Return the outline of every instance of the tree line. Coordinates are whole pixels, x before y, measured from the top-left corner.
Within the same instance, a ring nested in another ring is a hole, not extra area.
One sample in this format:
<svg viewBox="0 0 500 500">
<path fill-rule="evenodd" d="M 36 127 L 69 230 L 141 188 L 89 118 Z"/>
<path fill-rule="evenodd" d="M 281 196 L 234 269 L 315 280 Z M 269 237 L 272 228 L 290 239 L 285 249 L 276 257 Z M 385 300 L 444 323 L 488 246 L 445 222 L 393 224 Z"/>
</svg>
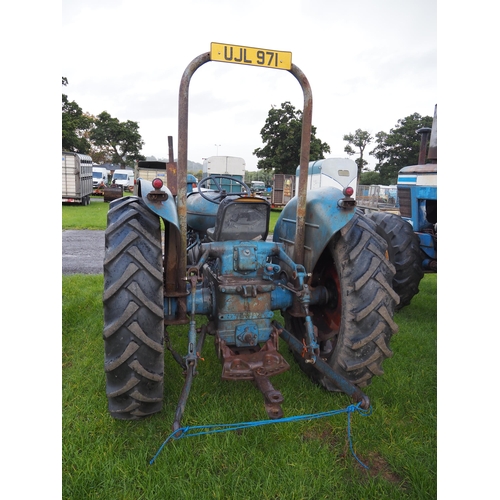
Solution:
<svg viewBox="0 0 500 500">
<path fill-rule="evenodd" d="M 422 117 L 418 112 L 397 121 L 397 125 L 388 132 L 378 132 L 374 137 L 368 132 L 358 128 L 354 133 L 345 134 L 343 140 L 347 142 L 344 151 L 350 156 L 359 155 L 355 160 L 358 167 L 358 184 L 377 184 L 388 185 L 397 183 L 398 171 L 405 166 L 417 164 L 420 150 L 420 136 L 415 132 L 422 127 L 432 127 L 432 116 Z M 297 109 L 289 102 L 283 102 L 281 108 L 273 107 L 269 112 L 264 126 L 260 132 L 264 147 L 255 149 L 253 154 L 260 158 L 257 165 L 258 169 L 280 173 L 294 175 L 300 162 L 300 152 L 302 117 L 302 111 Z M 331 152 L 329 145 L 316 137 L 316 127 L 311 126 L 310 161 L 326 158 L 323 154 Z M 368 163 L 366 159 L 367 147 L 374 142 L 376 146 L 368 153 L 378 159 L 374 171 L 370 171 L 365 167 Z"/>
<path fill-rule="evenodd" d="M 110 163 L 118 165 L 133 167 L 135 160 L 146 160 L 140 152 L 144 144 L 140 134 L 138 123 L 130 120 L 121 123 L 117 118 L 113 118 L 107 111 L 103 111 L 99 115 L 95 116 L 83 112 L 80 106 L 74 101 L 69 101 L 68 96 L 62 93 L 62 150 L 87 154 L 92 157 L 93 161 L 100 164 L 105 163 Z M 62 85 L 67 87 L 68 83 L 67 77 L 62 77 Z"/>
<path fill-rule="evenodd" d="M 139 123 L 129 120 L 121 122 L 105 111 L 96 116 L 85 113 L 75 101 L 69 101 L 68 96 L 62 93 L 62 150 L 90 155 L 95 163 L 111 163 L 123 166 L 133 167 L 135 161 L 147 159 L 140 153 L 144 143 L 139 132 Z M 398 171 L 405 166 L 417 164 L 420 150 L 420 136 L 416 133 L 416 129 L 432 126 L 432 117 L 413 114 L 397 121 L 397 125 L 388 132 L 380 131 L 373 136 L 368 132 L 358 128 L 354 133 L 345 134 L 343 140 L 347 142 L 344 151 L 351 156 L 357 155 L 355 161 L 358 167 L 358 184 L 396 184 Z M 280 108 L 272 106 L 260 134 L 264 147 L 255 149 L 252 153 L 258 158 L 256 178 L 269 184 L 275 173 L 294 175 L 300 162 L 300 152 L 302 121 L 302 111 L 297 109 L 288 101 L 281 104 Z M 316 137 L 316 127 L 311 125 L 310 162 L 324 158 L 325 153 L 331 153 L 330 145 Z M 373 172 L 367 169 L 366 153 L 372 155 L 378 160 Z M 67 77 L 62 77 L 63 88 L 68 85 Z M 367 149 L 373 143 L 373 149 L 367 153 Z"/>
</svg>

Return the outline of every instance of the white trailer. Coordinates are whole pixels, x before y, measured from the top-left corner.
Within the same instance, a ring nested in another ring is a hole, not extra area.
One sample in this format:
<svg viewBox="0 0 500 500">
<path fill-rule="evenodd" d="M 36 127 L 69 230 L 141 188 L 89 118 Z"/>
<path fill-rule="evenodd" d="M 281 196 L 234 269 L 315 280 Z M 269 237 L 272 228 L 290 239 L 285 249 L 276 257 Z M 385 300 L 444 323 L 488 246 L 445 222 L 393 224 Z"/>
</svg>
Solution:
<svg viewBox="0 0 500 500">
<path fill-rule="evenodd" d="M 275 174 L 273 178 L 273 184 L 271 196 L 271 205 L 273 208 L 277 208 L 284 207 L 295 195 L 296 175 L 279 174 Z"/>
<path fill-rule="evenodd" d="M 134 170 L 135 178 L 137 179 L 141 178 L 152 182 L 155 178 L 159 178 L 163 181 L 165 186 L 167 186 L 167 162 L 158 160 L 145 160 L 136 162 Z"/>
<path fill-rule="evenodd" d="M 211 157 L 204 159 L 202 173 L 204 178 L 213 175 L 219 175 L 230 176 L 240 181 L 244 182 L 245 178 L 245 162 L 243 158 L 230 156 L 211 156 Z M 242 186 L 238 183 L 223 179 L 220 182 L 220 186 L 228 192 L 241 192 Z M 203 187 L 210 187 L 207 185 Z"/>
<path fill-rule="evenodd" d="M 68 152 L 62 151 L 62 202 L 76 203 L 87 206 L 90 202 L 90 196 L 93 191 L 92 157 L 78 153 Z"/>
</svg>

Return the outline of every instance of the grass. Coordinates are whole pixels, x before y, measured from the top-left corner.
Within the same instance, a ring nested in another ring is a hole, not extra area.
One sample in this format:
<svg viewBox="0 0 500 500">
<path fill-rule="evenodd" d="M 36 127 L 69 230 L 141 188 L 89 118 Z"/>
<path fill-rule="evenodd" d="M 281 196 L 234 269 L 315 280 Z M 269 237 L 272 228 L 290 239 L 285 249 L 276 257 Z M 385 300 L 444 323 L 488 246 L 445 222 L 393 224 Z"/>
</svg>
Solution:
<svg viewBox="0 0 500 500">
<path fill-rule="evenodd" d="M 132 422 L 115 421 L 108 415 L 103 364 L 104 360 L 102 335 L 103 321 L 102 299 L 103 277 L 99 275 L 69 275 L 62 278 L 63 386 L 63 438 L 62 449 L 63 499 L 153 500 L 158 499 L 287 499 L 428 499 L 437 497 L 437 469 L 436 433 L 437 397 L 436 295 L 437 275 L 427 274 L 421 282 L 420 293 L 394 318 L 400 327 L 391 344 L 394 356 L 384 362 L 385 374 L 376 378 L 365 391 L 371 400 L 374 412 L 370 417 L 352 416 L 352 431 L 356 455 L 370 467 L 368 471 L 358 464 L 349 451 L 345 415 L 309 421 L 278 424 L 233 432 L 188 438 L 168 443 L 152 466 L 148 463 L 169 434 L 183 380 L 180 368 L 167 352 L 165 359 L 165 403 L 162 412 L 144 421 Z M 201 361 L 186 408 L 183 425 L 227 423 L 266 419 L 262 396 L 250 383 L 221 381 L 221 367 L 208 337 Z M 280 350 L 292 366 L 289 371 L 272 379 L 285 398 L 283 407 L 286 417 L 345 408 L 350 402 L 345 395 L 328 393 L 311 383 L 300 370 L 283 344 Z M 182 354 L 186 354 L 187 326 L 168 329 L 174 345 Z M 87 207 L 74 207 L 74 210 L 100 210 L 92 204 Z M 66 222 L 74 216 L 68 210 Z"/>
<path fill-rule="evenodd" d="M 109 203 L 101 201 L 98 197 L 91 197 L 91 203 L 86 206 L 71 204 L 62 204 L 62 228 L 66 230 L 79 230 L 83 229 L 100 230 L 105 230 L 107 223 L 107 214 L 109 206 Z"/>
<path fill-rule="evenodd" d="M 101 201 L 103 197 L 91 197 L 91 203 L 87 206 L 76 205 L 67 203 L 62 205 L 62 228 L 65 230 L 79 230 L 83 229 L 98 230 L 105 230 L 107 223 L 107 215 L 109 204 Z M 272 233 L 281 211 L 271 210 L 269 232 Z M 130 196 L 130 193 L 125 194 Z"/>
</svg>

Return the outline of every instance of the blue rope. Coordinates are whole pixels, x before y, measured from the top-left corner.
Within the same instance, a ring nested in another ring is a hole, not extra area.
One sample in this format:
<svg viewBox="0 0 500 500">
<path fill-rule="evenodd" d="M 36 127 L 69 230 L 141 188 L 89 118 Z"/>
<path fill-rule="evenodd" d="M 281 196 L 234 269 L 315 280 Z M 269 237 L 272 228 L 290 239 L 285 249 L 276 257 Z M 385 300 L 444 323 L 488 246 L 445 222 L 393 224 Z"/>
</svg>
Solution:
<svg viewBox="0 0 500 500">
<path fill-rule="evenodd" d="M 359 403 L 355 405 L 348 405 L 345 409 L 329 411 L 313 414 L 295 416 L 278 419 L 236 423 L 228 424 L 220 424 L 182 427 L 170 434 L 160 447 L 156 454 L 150 461 L 150 465 L 152 465 L 162 450 L 169 441 L 176 440 L 186 437 L 192 437 L 201 435 L 212 434 L 231 431 L 266 425 L 316 419 L 337 415 L 343 413 L 347 413 L 348 417 L 347 425 L 349 446 L 352 454 L 356 459 L 365 469 L 369 468 L 359 460 L 355 453 L 352 445 L 351 428 L 351 414 L 357 412 L 364 416 L 368 416 L 372 414 L 372 406 L 367 410 L 362 409 Z"/>
</svg>

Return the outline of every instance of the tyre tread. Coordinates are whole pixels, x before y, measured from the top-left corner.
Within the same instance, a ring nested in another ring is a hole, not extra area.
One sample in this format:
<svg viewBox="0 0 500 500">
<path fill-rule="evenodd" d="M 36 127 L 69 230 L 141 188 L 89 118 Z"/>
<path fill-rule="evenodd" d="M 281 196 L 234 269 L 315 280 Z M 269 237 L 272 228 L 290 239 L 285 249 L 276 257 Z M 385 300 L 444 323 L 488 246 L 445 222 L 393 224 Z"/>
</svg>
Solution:
<svg viewBox="0 0 500 500">
<path fill-rule="evenodd" d="M 104 285 L 103 297 L 104 309 L 104 328 L 106 389 L 109 413 L 116 419 L 136 420 L 160 411 L 162 406 L 164 366 L 163 327 L 163 280 L 161 240 L 159 218 L 149 210 L 139 198 L 133 196 L 113 201 L 108 212 L 108 226 L 105 233 Z"/>
</svg>

